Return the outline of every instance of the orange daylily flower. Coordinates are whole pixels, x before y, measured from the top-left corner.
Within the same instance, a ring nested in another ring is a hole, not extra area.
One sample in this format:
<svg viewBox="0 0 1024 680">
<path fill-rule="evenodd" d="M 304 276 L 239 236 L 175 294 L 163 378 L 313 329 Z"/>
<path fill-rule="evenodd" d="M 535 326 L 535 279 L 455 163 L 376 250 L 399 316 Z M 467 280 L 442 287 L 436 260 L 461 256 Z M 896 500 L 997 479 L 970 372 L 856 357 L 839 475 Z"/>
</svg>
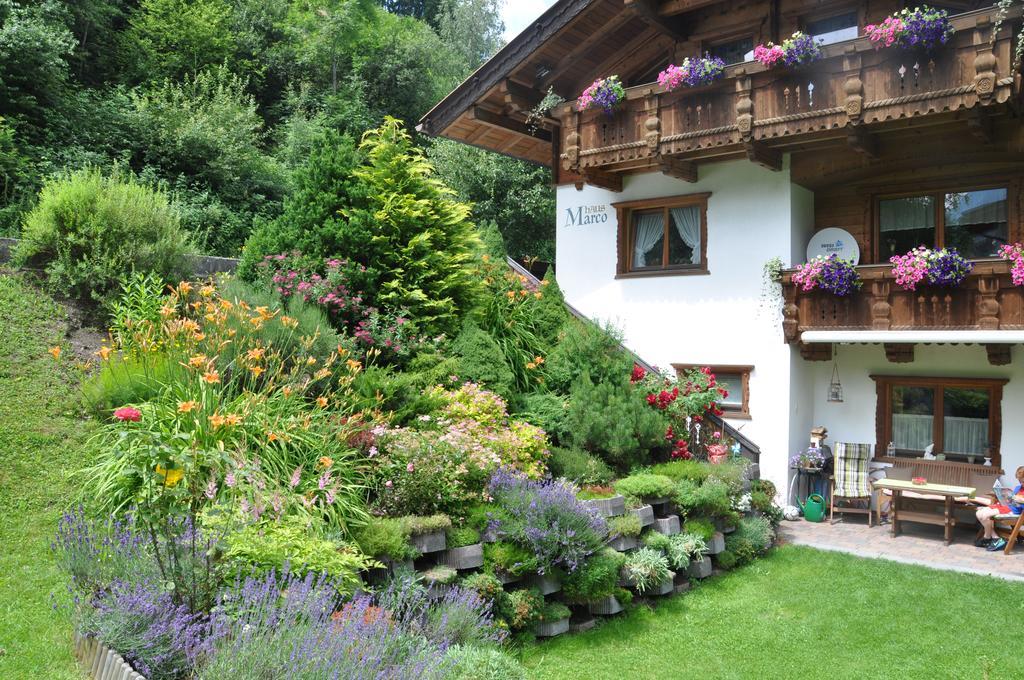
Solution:
<svg viewBox="0 0 1024 680">
<path fill-rule="evenodd" d="M 186 295 L 191 292 L 192 288 L 192 284 L 186 281 L 183 281 L 178 284 L 177 290 L 180 295 Z"/>
<path fill-rule="evenodd" d="M 331 373 L 330 369 L 326 368 L 322 368 L 314 374 L 314 378 L 318 380 L 324 379 L 324 378 L 328 377 Z"/>
<path fill-rule="evenodd" d="M 108 360 L 110 355 L 112 351 L 110 347 L 106 346 L 102 346 L 96 353 L 104 361 Z"/>
<path fill-rule="evenodd" d="M 319 465 L 324 469 L 328 469 L 332 466 L 334 461 L 330 457 L 326 456 L 321 456 L 318 461 Z"/>
<path fill-rule="evenodd" d="M 291 317 L 285 316 L 281 316 L 281 322 L 285 327 L 295 329 L 298 325 L 298 320 Z"/>
<path fill-rule="evenodd" d="M 252 373 L 254 377 L 258 378 L 265 370 L 264 368 L 258 365 L 254 365 L 249 368 L 250 372 Z"/>
<path fill-rule="evenodd" d="M 236 414 L 230 414 L 224 418 L 224 424 L 227 426 L 236 426 L 240 424 L 242 420 L 240 416 Z"/>
<path fill-rule="evenodd" d="M 247 351 L 247 357 L 249 360 L 256 361 L 263 359 L 266 351 L 264 348 L 254 348 Z"/>
<path fill-rule="evenodd" d="M 160 315 L 165 318 L 172 316 L 175 312 L 174 306 L 168 305 L 163 305 L 160 310 Z"/>
<path fill-rule="evenodd" d="M 219 428 L 225 424 L 225 418 L 220 415 L 215 413 L 208 418 L 210 422 L 214 429 Z"/>
<path fill-rule="evenodd" d="M 271 431 L 267 433 L 267 439 L 268 443 L 271 443 L 278 440 L 280 437 L 276 434 Z"/>
<path fill-rule="evenodd" d="M 58 360 L 61 354 L 62 350 L 61 346 L 55 346 L 48 349 L 48 353 L 55 359 L 53 360 Z"/>
<path fill-rule="evenodd" d="M 199 354 L 194 356 L 189 359 L 189 366 L 195 368 L 199 368 L 205 366 L 208 362 L 208 357 L 204 354 Z"/>
<path fill-rule="evenodd" d="M 201 296 L 205 298 L 211 297 L 215 291 L 215 287 L 208 285 L 204 285 L 199 291 Z"/>
<path fill-rule="evenodd" d="M 346 360 L 346 364 L 350 370 L 354 371 L 358 371 L 362 366 L 361 362 L 353 359 Z"/>
<path fill-rule="evenodd" d="M 292 388 L 288 386 L 283 386 L 282 391 L 285 397 L 290 397 L 293 391 L 293 389 Z"/>
<path fill-rule="evenodd" d="M 322 408 L 324 408 L 328 405 L 328 401 L 327 397 L 323 396 L 319 396 L 316 400 L 317 405 Z"/>
<path fill-rule="evenodd" d="M 211 384 L 215 384 L 220 382 L 220 378 L 218 370 L 210 370 L 204 374 L 202 378 L 205 383 Z"/>
<path fill-rule="evenodd" d="M 179 402 L 178 404 L 177 411 L 180 413 L 188 413 L 196 409 L 200 405 L 195 401 L 190 400 L 190 401 Z"/>
</svg>

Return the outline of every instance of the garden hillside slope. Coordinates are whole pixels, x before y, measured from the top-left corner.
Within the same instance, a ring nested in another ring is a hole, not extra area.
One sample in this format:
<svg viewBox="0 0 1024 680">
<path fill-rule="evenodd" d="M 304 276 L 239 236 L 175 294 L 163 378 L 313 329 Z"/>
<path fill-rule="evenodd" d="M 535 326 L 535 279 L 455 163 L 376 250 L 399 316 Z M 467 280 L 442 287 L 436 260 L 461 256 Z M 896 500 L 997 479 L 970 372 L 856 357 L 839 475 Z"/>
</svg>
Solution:
<svg viewBox="0 0 1024 680">
<path fill-rule="evenodd" d="M 75 376 L 67 369 L 58 368 L 47 350 L 65 341 L 67 311 L 18 277 L 0 274 L 0 548 L 0 678 L 80 678 L 71 654 L 70 618 L 53 608 L 51 594 L 64 595 L 65 578 L 53 561 L 48 545 L 62 511 L 74 496 L 73 473 L 84 465 L 79 445 L 85 435 L 86 426 L 72 414 L 78 400 Z"/>
</svg>

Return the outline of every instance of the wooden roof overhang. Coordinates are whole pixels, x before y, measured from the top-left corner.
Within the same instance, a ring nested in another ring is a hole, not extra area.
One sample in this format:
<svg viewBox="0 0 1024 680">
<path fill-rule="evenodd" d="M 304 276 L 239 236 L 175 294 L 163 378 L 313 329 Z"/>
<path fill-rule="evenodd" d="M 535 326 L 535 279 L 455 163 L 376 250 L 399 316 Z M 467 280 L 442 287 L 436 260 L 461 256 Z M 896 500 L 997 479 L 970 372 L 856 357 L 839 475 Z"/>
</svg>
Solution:
<svg viewBox="0 0 1024 680">
<path fill-rule="evenodd" d="M 687 36 L 680 14 L 721 0 L 560 0 L 488 61 L 422 118 L 418 129 L 426 134 L 445 137 L 551 167 L 558 142 L 556 119 L 528 125 L 527 116 L 550 88 L 567 97 L 574 97 L 597 73 L 619 73 L 627 61 L 632 72 L 653 68 L 670 56 L 675 45 Z"/>
<path fill-rule="evenodd" d="M 1021 10 L 1015 9 L 988 51 L 995 8 L 986 8 L 952 17 L 957 32 L 951 44 L 927 62 L 897 50 L 875 51 L 865 36 L 824 47 L 824 58 L 807 69 L 766 69 L 756 61 L 729 66 L 721 80 L 705 88 L 685 88 L 669 93 L 652 81 L 650 70 L 669 59 L 688 32 L 686 12 L 722 1 L 718 0 L 560 0 L 421 119 L 420 130 L 551 167 L 560 167 L 560 181 L 583 181 L 617 189 L 623 174 L 658 170 L 693 182 L 698 162 L 743 157 L 777 170 L 783 153 L 826 150 L 840 144 L 873 160 L 897 152 L 908 136 L 929 129 L 957 134 L 968 132 L 986 145 L 1001 134 L 1000 122 L 1015 114 L 1020 105 L 1020 75 L 1010 69 L 1013 34 Z M 627 102 L 611 121 L 599 111 L 577 112 L 574 101 L 566 102 L 538 124 L 527 125 L 527 115 L 551 85 L 563 96 L 576 96 L 593 78 L 613 73 L 640 85 L 627 88 Z"/>
</svg>

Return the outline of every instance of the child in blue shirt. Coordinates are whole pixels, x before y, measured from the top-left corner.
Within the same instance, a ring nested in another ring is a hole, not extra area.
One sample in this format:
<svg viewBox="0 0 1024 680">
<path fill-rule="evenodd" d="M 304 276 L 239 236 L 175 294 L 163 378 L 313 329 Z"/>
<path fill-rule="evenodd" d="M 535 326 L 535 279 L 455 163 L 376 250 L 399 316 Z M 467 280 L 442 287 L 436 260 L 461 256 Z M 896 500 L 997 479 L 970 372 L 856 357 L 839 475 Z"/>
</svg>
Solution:
<svg viewBox="0 0 1024 680">
<path fill-rule="evenodd" d="M 997 536 L 995 532 L 994 520 L 996 516 L 1009 514 L 1018 515 L 1024 513 L 1024 465 L 1016 469 L 1015 476 L 1019 483 L 1013 488 L 1013 496 L 1009 506 L 1003 505 L 999 500 L 975 499 L 986 506 L 978 509 L 976 516 L 984 529 L 984 536 L 976 542 L 975 545 L 994 552 L 1004 549 L 1007 543 L 1005 539 Z"/>
</svg>

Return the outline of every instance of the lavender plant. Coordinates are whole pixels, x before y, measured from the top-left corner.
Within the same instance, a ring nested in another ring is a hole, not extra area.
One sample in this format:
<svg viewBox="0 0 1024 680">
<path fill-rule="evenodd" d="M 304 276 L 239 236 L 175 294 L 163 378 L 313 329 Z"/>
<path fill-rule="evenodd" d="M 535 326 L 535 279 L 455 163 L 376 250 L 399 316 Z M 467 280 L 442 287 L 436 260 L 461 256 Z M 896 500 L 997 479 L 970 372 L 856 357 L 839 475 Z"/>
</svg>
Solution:
<svg viewBox="0 0 1024 680">
<path fill-rule="evenodd" d="M 570 573 L 579 567 L 587 557 L 598 551 L 603 545 L 608 535 L 608 525 L 596 511 L 578 500 L 573 487 L 561 481 L 536 482 L 501 468 L 492 477 L 488 490 L 495 503 L 504 511 L 503 519 L 493 519 L 489 528 L 502 538 L 531 549 L 538 560 L 538 573 L 544 574 L 555 568 L 561 568 Z"/>
<path fill-rule="evenodd" d="M 444 677 L 448 663 L 444 658 L 445 647 L 410 631 L 410 620 L 417 607 L 387 609 L 380 606 L 368 595 L 360 595 L 343 605 L 325 581 L 311 573 L 301 579 L 286 573 L 272 573 L 263 577 L 247 579 L 223 595 L 219 606 L 227 615 L 215 652 L 198 673 L 200 680 L 300 679 L 341 678 L 355 680 L 386 678 L 421 678 L 428 680 Z"/>
<path fill-rule="evenodd" d="M 81 631 L 96 637 L 118 652 L 137 670 L 151 680 L 173 679 L 190 676 L 195 668 L 212 650 L 219 628 L 207 614 L 191 612 L 187 606 L 176 603 L 170 594 L 151 581 L 133 583 L 117 579 L 108 590 L 95 596 L 90 607 L 82 608 Z"/>
<path fill-rule="evenodd" d="M 146 539 L 135 522 L 135 516 L 130 513 L 123 518 L 108 522 L 88 518 L 82 506 L 64 513 L 58 523 L 58 529 L 50 547 L 56 564 L 70 575 L 72 588 L 84 593 L 95 593 L 104 589 L 116 580 L 126 578 L 131 574 L 143 576 L 150 571 L 151 564 L 145 551 Z"/>
</svg>

